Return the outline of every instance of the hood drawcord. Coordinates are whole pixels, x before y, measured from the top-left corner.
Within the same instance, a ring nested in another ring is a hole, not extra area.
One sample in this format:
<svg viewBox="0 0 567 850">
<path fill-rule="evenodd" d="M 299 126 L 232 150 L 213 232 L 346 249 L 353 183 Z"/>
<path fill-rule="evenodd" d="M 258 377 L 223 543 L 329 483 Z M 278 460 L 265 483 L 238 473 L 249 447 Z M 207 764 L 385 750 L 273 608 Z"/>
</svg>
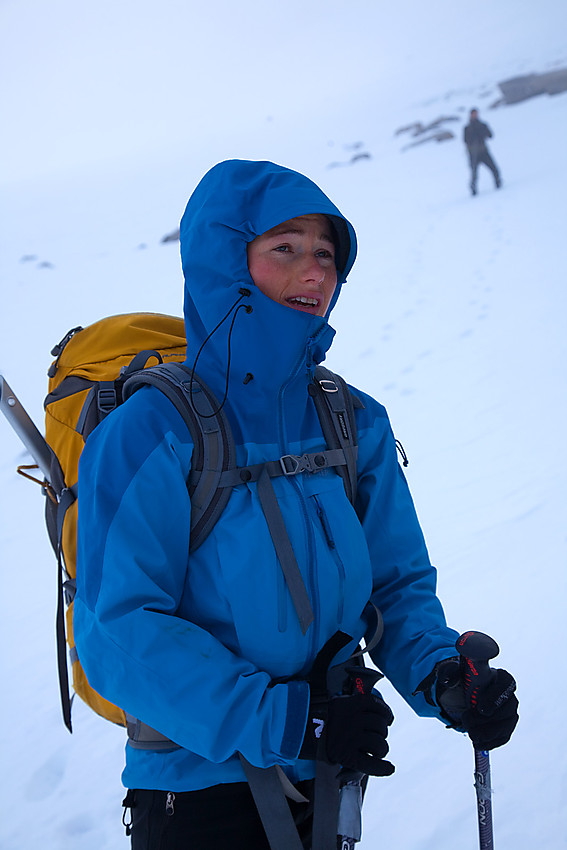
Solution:
<svg viewBox="0 0 567 850">
<path fill-rule="evenodd" d="M 240 309 L 244 308 L 247 314 L 253 313 L 253 307 L 249 304 L 245 305 L 240 303 L 243 298 L 251 296 L 251 290 L 242 286 L 239 290 L 240 297 L 236 300 L 225 315 L 211 332 L 207 336 L 197 352 L 192 369 L 193 374 L 196 371 L 197 363 L 202 352 L 205 346 L 214 334 L 228 318 L 233 311 L 234 311 L 228 334 L 228 341 L 227 339 L 228 350 L 225 387 L 224 395 L 218 409 L 209 414 L 205 414 L 199 413 L 193 399 L 193 379 L 190 383 L 190 401 L 193 408 L 202 418 L 212 418 L 218 415 L 225 403 L 228 395 L 229 380 L 231 357 L 231 337 L 236 317 Z"/>
<path fill-rule="evenodd" d="M 396 447 L 402 459 L 404 468 L 409 466 L 409 460 L 402 444 L 397 438 L 395 442 Z"/>
</svg>

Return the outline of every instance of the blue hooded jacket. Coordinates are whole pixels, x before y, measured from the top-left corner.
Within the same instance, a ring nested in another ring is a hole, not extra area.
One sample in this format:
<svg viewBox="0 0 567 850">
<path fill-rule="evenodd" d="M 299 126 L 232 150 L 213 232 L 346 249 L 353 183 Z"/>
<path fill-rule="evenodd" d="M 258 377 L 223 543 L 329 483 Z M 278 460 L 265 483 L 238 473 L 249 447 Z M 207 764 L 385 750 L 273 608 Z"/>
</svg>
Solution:
<svg viewBox="0 0 567 850">
<path fill-rule="evenodd" d="M 206 541 L 189 555 L 190 502 L 186 483 L 191 466 L 192 440 L 179 414 L 157 389 L 145 386 L 108 417 L 90 436 L 81 458 L 79 483 L 78 574 L 73 627 L 79 656 L 91 685 L 108 699 L 174 741 L 181 748 L 167 752 L 126 747 L 125 786 L 182 792 L 245 779 L 237 753 L 259 768 L 280 764 L 293 781 L 314 776 L 314 764 L 297 758 L 305 730 L 309 700 L 308 673 L 319 650 L 338 629 L 354 638 L 335 661 L 346 659 L 367 629 L 362 613 L 370 599 L 383 611 L 385 635 L 373 655 L 374 661 L 419 715 L 439 715 L 415 689 L 439 660 L 453 655 L 457 633 L 448 628 L 435 590 L 436 581 L 410 495 L 398 462 L 395 443 L 384 408 L 369 396 L 355 389 L 365 408 L 356 411 L 358 434 L 358 496 L 354 508 L 347 499 L 342 480 L 333 469 L 272 481 L 316 619 L 303 635 L 272 542 L 253 481 L 235 487 L 225 510 Z M 273 301 L 254 285 L 247 266 L 247 244 L 271 227 L 303 214 L 321 213 L 329 216 L 337 235 L 338 283 L 329 314 L 356 256 L 356 238 L 352 226 L 314 183 L 293 171 L 268 162 L 227 161 L 210 169 L 191 196 L 181 223 L 181 252 L 184 275 L 187 360 L 221 400 L 229 383 L 224 409 L 234 432 L 239 466 L 324 449 L 324 438 L 307 386 L 335 336 L 327 317 L 314 316 Z"/>
</svg>

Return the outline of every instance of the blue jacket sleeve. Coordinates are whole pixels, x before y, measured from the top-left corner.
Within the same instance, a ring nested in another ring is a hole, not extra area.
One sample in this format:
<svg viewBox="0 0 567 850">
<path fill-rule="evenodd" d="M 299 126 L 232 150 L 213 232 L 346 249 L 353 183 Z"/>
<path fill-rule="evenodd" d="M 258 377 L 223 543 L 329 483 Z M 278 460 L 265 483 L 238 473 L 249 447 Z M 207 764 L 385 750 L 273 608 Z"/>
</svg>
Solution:
<svg viewBox="0 0 567 850">
<path fill-rule="evenodd" d="M 302 739 L 308 704 L 308 689 L 306 683 L 272 684 L 268 675 L 229 650 L 208 631 L 176 615 L 184 589 L 188 567 L 190 502 L 186 485 L 193 444 L 180 416 L 157 390 L 145 387 L 103 422 L 89 438 L 81 458 L 79 482 L 78 572 L 74 617 L 74 631 L 79 658 L 91 685 L 109 700 L 207 761 L 223 762 L 239 751 L 256 766 L 267 766 L 295 758 Z M 145 402 L 145 393 L 153 393 L 150 405 Z"/>
<path fill-rule="evenodd" d="M 438 711 L 427 703 L 422 694 L 414 695 L 415 690 L 439 660 L 455 655 L 455 642 L 459 634 L 447 627 L 444 611 L 436 593 L 436 570 L 431 564 L 423 535 L 405 477 L 398 462 L 395 441 L 385 409 L 368 396 L 359 393 L 367 408 L 361 412 L 359 426 L 359 488 L 356 508 L 365 532 L 373 570 L 373 602 L 381 609 L 384 619 L 384 634 L 381 642 L 372 655 L 376 664 L 418 714 L 439 716 Z"/>
</svg>

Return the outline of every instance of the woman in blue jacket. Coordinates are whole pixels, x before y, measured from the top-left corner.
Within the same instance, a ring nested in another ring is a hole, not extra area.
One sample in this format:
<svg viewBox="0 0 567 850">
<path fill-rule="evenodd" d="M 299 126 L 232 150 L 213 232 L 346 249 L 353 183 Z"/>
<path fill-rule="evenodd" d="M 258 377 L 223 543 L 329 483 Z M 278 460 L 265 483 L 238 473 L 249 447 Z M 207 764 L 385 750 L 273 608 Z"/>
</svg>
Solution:
<svg viewBox="0 0 567 850">
<path fill-rule="evenodd" d="M 439 717 L 468 732 L 482 747 L 498 746 L 509 738 L 517 718 L 511 677 L 503 671 L 486 715 L 470 708 L 463 714 L 463 684 L 453 678 L 444 708 L 440 674 L 455 654 L 456 632 L 448 628 L 436 591 L 436 581 L 383 406 L 357 389 L 357 498 L 353 507 L 335 469 L 274 478 L 272 484 L 307 595 L 308 616 L 302 622 L 260 504 L 257 480 L 236 485 L 224 511 L 204 543 L 189 555 L 190 501 L 187 486 L 193 446 L 188 430 L 170 401 L 153 387 L 144 387 L 114 412 L 91 435 L 81 458 L 77 593 L 74 616 L 75 644 L 90 683 L 97 691 L 166 739 L 152 745 L 127 744 L 124 780 L 133 817 L 132 848 L 269 848 L 246 778 L 247 767 L 296 787 L 289 804 L 305 847 L 311 846 L 313 779 L 321 763 L 373 775 L 391 774 L 386 737 L 393 714 L 376 692 L 345 695 L 315 686 L 312 669 L 325 646 L 331 667 L 341 669 L 368 630 L 368 602 L 382 610 L 384 638 L 372 652 L 373 661 L 418 714 Z M 326 449 L 309 386 L 335 335 L 327 320 L 356 257 L 356 238 L 352 226 L 314 183 L 298 173 L 269 162 L 226 161 L 214 167 L 200 182 L 188 203 L 179 231 L 185 286 L 186 361 L 217 395 L 234 433 L 239 467 Z M 349 636 L 333 645 L 334 635 Z"/>
</svg>

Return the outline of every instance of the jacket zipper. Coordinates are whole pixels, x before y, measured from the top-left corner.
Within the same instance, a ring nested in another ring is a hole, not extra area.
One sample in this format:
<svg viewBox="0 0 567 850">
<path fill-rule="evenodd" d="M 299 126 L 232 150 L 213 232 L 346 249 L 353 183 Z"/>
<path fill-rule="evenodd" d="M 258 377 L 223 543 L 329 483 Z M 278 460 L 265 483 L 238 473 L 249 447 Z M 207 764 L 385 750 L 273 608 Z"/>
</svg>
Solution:
<svg viewBox="0 0 567 850">
<path fill-rule="evenodd" d="M 281 634 L 285 633 L 287 626 L 287 608 L 286 585 L 285 579 L 282 569 L 277 565 L 277 587 L 278 609 L 278 629 Z"/>
<path fill-rule="evenodd" d="M 346 576 L 344 564 L 339 554 L 332 532 L 331 526 L 323 507 L 316 496 L 312 496 L 316 506 L 317 515 L 320 521 L 324 536 L 337 568 L 339 580 L 339 588 L 337 614 L 338 624 L 342 623 L 344 614 L 344 592 Z"/>
</svg>

